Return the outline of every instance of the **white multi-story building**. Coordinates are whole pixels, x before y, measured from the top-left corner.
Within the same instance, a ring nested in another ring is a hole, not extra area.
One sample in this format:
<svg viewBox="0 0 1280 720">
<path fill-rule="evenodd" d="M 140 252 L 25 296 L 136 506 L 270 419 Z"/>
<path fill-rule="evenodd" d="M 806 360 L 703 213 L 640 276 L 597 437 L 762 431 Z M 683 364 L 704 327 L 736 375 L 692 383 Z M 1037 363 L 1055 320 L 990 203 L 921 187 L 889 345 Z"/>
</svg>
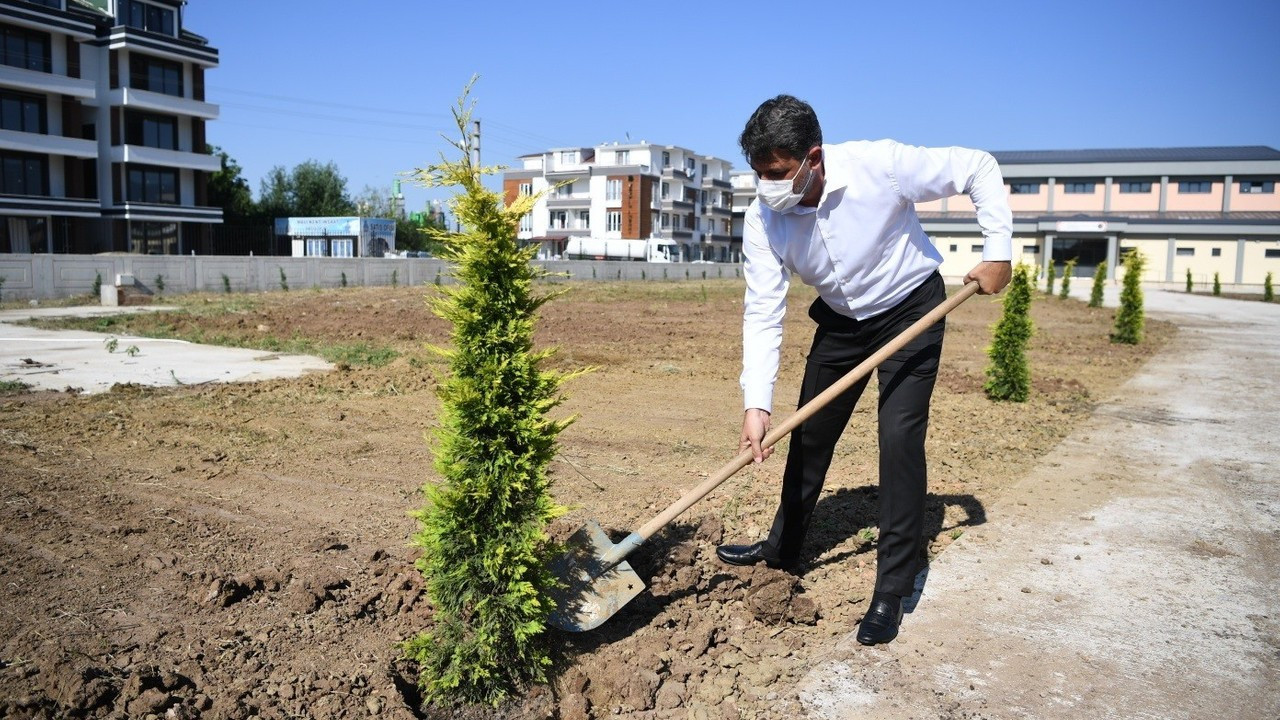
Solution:
<svg viewBox="0 0 1280 720">
<path fill-rule="evenodd" d="M 205 101 L 205 71 L 218 66 L 218 52 L 203 38 L 184 29 L 182 13 L 186 0 L 0 0 L 0 252 L 75 253 L 118 251 L 153 254 L 174 254 L 208 250 L 211 224 L 222 222 L 222 210 L 208 206 L 208 176 L 220 169 L 219 159 L 207 153 L 205 124 L 218 116 L 218 107 Z"/>
<path fill-rule="evenodd" d="M 636 239 L 659 238 L 675 242 L 684 261 L 735 262 L 740 259 L 741 235 L 733 233 L 731 163 L 675 146 L 654 145 L 643 141 L 635 143 L 551 149 L 543 152 L 521 156 L 522 168 L 504 173 L 504 193 L 509 203 L 520 194 L 542 194 L 533 210 L 520 224 L 519 239 L 540 245 L 539 257 L 548 258 L 562 256 L 569 238 Z"/>
</svg>

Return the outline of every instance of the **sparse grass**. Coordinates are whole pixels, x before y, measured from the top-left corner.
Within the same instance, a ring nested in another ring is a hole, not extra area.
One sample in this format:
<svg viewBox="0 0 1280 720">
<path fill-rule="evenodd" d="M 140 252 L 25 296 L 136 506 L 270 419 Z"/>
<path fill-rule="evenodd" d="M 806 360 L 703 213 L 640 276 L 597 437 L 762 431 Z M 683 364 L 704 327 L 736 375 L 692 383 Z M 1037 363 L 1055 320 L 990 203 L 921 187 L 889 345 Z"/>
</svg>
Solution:
<svg viewBox="0 0 1280 720">
<path fill-rule="evenodd" d="M 0 393 L 8 393 L 25 391 L 31 387 L 29 384 L 19 381 L 13 380 L 0 380 Z"/>
</svg>

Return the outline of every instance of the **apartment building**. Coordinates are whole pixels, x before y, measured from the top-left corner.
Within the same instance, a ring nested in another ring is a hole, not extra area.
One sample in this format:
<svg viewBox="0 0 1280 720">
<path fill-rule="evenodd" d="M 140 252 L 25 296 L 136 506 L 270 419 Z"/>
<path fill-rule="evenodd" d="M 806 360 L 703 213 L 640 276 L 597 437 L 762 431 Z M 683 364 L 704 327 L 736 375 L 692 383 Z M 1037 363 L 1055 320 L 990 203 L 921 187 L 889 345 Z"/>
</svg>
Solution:
<svg viewBox="0 0 1280 720">
<path fill-rule="evenodd" d="M 1014 217 L 1014 258 L 1044 270 L 1053 262 L 1059 269 L 1068 259 L 1077 258 L 1075 275 L 1092 277 L 1099 262 L 1107 260 L 1109 277 L 1114 278 L 1121 254 L 1138 248 L 1148 260 L 1144 281 L 1183 283 L 1189 269 L 1195 283 L 1208 284 L 1216 272 L 1223 283 L 1260 285 L 1269 271 L 1280 277 L 1280 198 L 1275 189 L 1280 176 L 1280 150 L 1261 146 L 1138 149 L 1017 151 L 991 152 L 1000 164 Z M 961 195 L 915 206 L 923 226 L 945 257 L 941 272 L 948 277 L 960 277 L 981 259 L 982 238 L 969 197 Z M 754 195 L 754 172 L 732 172 L 736 232 L 740 233 L 741 218 Z"/>
<path fill-rule="evenodd" d="M 113 251 L 149 254 L 208 253 L 211 224 L 222 222 L 221 209 L 208 206 L 207 185 L 209 174 L 220 169 L 219 159 L 206 153 L 206 123 L 218 116 L 218 107 L 205 101 L 205 71 L 218 66 L 218 51 L 183 26 L 183 0 L 0 0 L 0 253 L 87 253 Z"/>
<path fill-rule="evenodd" d="M 570 237 L 643 240 L 653 238 L 672 240 L 680 249 L 681 261 L 736 262 L 740 257 L 741 236 L 733 234 L 731 163 L 675 146 L 654 145 L 643 141 L 625 144 L 614 143 L 590 147 L 556 148 L 520 157 L 522 168 L 504 173 L 503 188 L 508 203 L 520 194 L 543 193 L 533 211 L 522 220 L 518 235 L 522 241 L 539 244 L 539 258 L 548 259 L 562 257 Z"/>
</svg>

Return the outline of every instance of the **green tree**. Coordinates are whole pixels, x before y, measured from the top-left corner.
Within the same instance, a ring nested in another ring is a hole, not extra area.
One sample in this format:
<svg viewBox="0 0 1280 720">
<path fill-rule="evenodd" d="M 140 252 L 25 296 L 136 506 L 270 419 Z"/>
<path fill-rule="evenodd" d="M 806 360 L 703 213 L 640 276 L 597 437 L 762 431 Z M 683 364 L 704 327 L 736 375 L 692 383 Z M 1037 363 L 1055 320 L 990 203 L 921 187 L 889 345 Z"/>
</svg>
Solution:
<svg viewBox="0 0 1280 720">
<path fill-rule="evenodd" d="M 1108 266 L 1106 261 L 1102 260 L 1096 268 L 1088 306 L 1091 307 L 1101 307 L 1103 301 L 1104 289 L 1104 284 Z"/>
<path fill-rule="evenodd" d="M 1053 295 L 1056 275 L 1056 268 L 1051 259 L 1046 272 L 1046 294 Z"/>
<path fill-rule="evenodd" d="M 1030 273 L 1026 265 L 1019 263 L 1014 271 L 1009 290 L 1004 299 L 1001 319 L 996 324 L 992 343 L 986 350 L 991 361 L 986 370 L 987 380 L 983 386 L 990 399 L 1024 402 L 1030 397 L 1030 372 L 1026 352 L 1027 345 L 1034 332 L 1034 327 L 1029 313 L 1032 300 Z"/>
<path fill-rule="evenodd" d="M 248 181 L 243 178 L 242 169 L 234 159 L 219 146 L 206 146 L 208 153 L 220 159 L 221 167 L 219 171 L 210 174 L 208 182 L 209 201 L 211 205 L 222 208 L 224 221 L 234 223 L 243 222 L 253 217 L 256 211 Z"/>
<path fill-rule="evenodd" d="M 334 163 L 321 163 L 315 160 L 308 160 L 287 171 L 281 166 L 272 167 L 263 179 L 260 187 L 259 208 L 262 215 L 268 218 L 287 217 L 307 217 L 342 216 L 354 214 L 356 206 L 347 194 L 346 181 Z"/>
<path fill-rule="evenodd" d="M 1127 252 L 1122 260 L 1125 270 L 1120 300 L 1120 306 L 1115 318 L 1114 327 L 1110 337 L 1113 343 L 1138 344 L 1142 339 L 1145 320 L 1143 293 L 1141 287 L 1141 280 L 1146 261 L 1140 251 L 1134 249 Z"/>
<path fill-rule="evenodd" d="M 1212 294 L 1215 296 L 1221 296 L 1221 285 L 1218 272 L 1215 272 L 1213 277 Z"/>
<path fill-rule="evenodd" d="M 1067 299 L 1069 296 L 1070 285 L 1078 259 L 1074 257 L 1066 262 L 1063 275 L 1060 293 L 1060 299 Z"/>
<path fill-rule="evenodd" d="M 1274 299 L 1274 295 L 1272 277 L 1272 272 L 1267 272 L 1264 279 L 1263 290 L 1263 300 L 1266 302 L 1272 302 Z"/>
<path fill-rule="evenodd" d="M 1188 267 L 1186 271 L 1185 282 L 1185 291 L 1190 294 L 1193 290 L 1193 277 L 1191 269 Z"/>
<path fill-rule="evenodd" d="M 465 227 L 459 234 L 437 233 L 457 283 L 441 286 L 430 302 L 434 312 L 452 324 L 452 349 L 436 349 L 449 360 L 450 374 L 441 389 L 440 424 L 434 432 L 434 458 L 442 483 L 424 485 L 426 505 L 414 514 L 421 524 L 412 541 L 423 551 L 416 564 L 425 576 L 435 627 L 403 644 L 406 656 L 418 663 L 424 696 L 431 701 L 499 702 L 529 682 L 544 682 L 552 657 L 544 633 L 553 604 L 549 592 L 557 583 L 547 567 L 555 548 L 546 535 L 546 523 L 563 511 L 550 497 L 547 468 L 556 451 L 556 438 L 573 419 L 553 420 L 547 414 L 561 402 L 559 387 L 571 374 L 541 369 L 554 350 L 533 350 L 536 310 L 556 294 L 534 294 L 533 281 L 548 274 L 531 262 L 537 247 L 520 248 L 517 236 L 518 220 L 531 210 L 536 198 L 526 198 L 504 209 L 499 195 L 483 186 L 482 177 L 499 169 L 476 167 L 471 162 L 469 83 L 453 112 L 463 140 L 453 142 L 461 158 L 416 170 L 416 176 L 426 187 L 459 187 L 450 205 Z"/>
</svg>

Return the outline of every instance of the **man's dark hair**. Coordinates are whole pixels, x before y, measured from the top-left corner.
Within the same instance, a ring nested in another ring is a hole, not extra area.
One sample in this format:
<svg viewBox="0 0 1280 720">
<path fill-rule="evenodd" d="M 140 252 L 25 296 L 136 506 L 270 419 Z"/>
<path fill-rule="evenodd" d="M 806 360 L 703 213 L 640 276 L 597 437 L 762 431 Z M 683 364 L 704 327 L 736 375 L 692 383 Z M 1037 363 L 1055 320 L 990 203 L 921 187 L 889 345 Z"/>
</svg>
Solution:
<svg viewBox="0 0 1280 720">
<path fill-rule="evenodd" d="M 809 104 L 792 96 L 783 94 L 765 101 L 752 114 L 739 138 L 739 143 L 748 164 L 767 157 L 773 149 L 779 149 L 796 159 L 801 159 L 809 149 L 822 144 L 822 132 L 815 112 Z"/>
</svg>

